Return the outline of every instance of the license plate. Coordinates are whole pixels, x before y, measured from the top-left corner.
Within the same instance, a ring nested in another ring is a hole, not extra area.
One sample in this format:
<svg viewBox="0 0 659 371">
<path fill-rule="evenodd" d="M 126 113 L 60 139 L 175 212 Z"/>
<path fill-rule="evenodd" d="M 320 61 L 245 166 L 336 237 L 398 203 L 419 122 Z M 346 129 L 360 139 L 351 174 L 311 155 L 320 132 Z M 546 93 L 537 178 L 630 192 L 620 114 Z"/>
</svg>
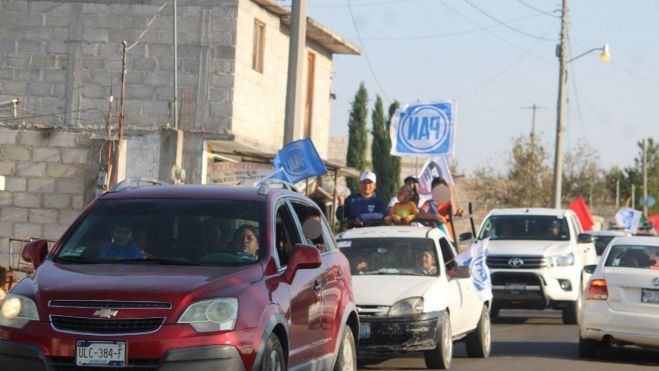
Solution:
<svg viewBox="0 0 659 371">
<path fill-rule="evenodd" d="M 361 339 L 365 339 L 370 337 L 370 323 L 360 323 L 359 334 L 359 338 Z"/>
<path fill-rule="evenodd" d="M 511 291 L 525 291 L 526 289 L 526 285 L 524 284 L 506 284 L 505 289 Z"/>
<path fill-rule="evenodd" d="M 641 301 L 644 303 L 659 304 L 659 290 L 651 289 L 642 289 L 642 294 Z"/>
<path fill-rule="evenodd" d="M 76 366 L 94 366 L 117 367 L 124 367 L 126 362 L 126 341 L 92 341 L 78 340 L 76 346 Z"/>
</svg>

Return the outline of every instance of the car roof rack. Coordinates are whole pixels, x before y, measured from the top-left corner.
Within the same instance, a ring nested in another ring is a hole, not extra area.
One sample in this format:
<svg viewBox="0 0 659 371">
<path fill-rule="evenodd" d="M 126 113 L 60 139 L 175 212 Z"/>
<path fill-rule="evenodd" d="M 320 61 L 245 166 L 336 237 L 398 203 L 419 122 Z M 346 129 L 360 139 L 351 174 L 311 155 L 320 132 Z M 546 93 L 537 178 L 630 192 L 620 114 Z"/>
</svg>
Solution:
<svg viewBox="0 0 659 371">
<path fill-rule="evenodd" d="M 287 189 L 299 193 L 298 189 L 292 184 L 288 182 L 278 179 L 268 179 L 260 183 L 258 190 L 258 194 L 262 195 L 266 195 L 270 190 L 275 188 L 282 189 Z"/>
<path fill-rule="evenodd" d="M 109 192 L 120 192 L 125 190 L 138 188 L 148 186 L 154 186 L 167 185 L 168 183 L 161 181 L 157 179 L 149 178 L 126 178 L 115 185 Z"/>
</svg>

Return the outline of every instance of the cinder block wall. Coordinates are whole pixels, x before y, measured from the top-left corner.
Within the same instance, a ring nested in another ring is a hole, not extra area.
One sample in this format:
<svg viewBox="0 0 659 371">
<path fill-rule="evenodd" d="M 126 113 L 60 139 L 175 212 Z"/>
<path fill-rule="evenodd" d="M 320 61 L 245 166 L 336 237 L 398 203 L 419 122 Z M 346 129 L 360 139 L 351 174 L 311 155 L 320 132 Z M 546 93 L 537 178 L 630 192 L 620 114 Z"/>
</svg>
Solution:
<svg viewBox="0 0 659 371">
<path fill-rule="evenodd" d="M 69 225 L 92 198 L 99 166 L 99 153 L 102 141 L 91 139 L 89 134 L 70 132 L 49 129 L 21 130 L 0 128 L 0 175 L 5 176 L 5 190 L 0 190 L 0 265 L 8 265 L 9 238 L 26 239 L 40 239 L 57 240 Z"/>
</svg>

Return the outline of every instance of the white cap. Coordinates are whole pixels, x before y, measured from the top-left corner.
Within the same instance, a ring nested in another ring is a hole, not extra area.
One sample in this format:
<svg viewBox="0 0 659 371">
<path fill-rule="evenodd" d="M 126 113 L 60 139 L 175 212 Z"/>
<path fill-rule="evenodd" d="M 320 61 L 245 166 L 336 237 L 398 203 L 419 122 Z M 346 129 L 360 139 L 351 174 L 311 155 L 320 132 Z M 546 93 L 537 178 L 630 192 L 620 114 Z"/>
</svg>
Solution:
<svg viewBox="0 0 659 371">
<path fill-rule="evenodd" d="M 376 175 L 374 172 L 370 171 L 365 171 L 361 173 L 360 178 L 360 182 L 367 180 L 369 180 L 373 182 L 374 183 L 376 183 Z"/>
</svg>

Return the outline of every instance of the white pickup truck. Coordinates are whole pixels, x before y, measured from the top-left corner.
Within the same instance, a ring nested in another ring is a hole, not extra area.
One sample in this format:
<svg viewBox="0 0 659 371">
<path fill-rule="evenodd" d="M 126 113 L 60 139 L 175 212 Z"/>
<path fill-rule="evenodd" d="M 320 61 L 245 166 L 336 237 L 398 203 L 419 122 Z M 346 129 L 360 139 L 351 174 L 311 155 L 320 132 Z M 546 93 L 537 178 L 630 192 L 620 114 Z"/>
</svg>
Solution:
<svg viewBox="0 0 659 371">
<path fill-rule="evenodd" d="M 585 265 L 596 264 L 597 260 L 596 252 L 591 236 L 583 233 L 582 227 L 575 213 L 570 210 L 535 208 L 494 209 L 487 215 L 479 229 L 478 239 L 490 238 L 487 264 L 491 272 L 493 299 L 491 314 L 493 318 L 498 316 L 499 309 L 561 309 L 563 322 L 567 324 L 578 324 L 581 305 L 581 294 L 583 285 L 582 270 Z"/>
</svg>

